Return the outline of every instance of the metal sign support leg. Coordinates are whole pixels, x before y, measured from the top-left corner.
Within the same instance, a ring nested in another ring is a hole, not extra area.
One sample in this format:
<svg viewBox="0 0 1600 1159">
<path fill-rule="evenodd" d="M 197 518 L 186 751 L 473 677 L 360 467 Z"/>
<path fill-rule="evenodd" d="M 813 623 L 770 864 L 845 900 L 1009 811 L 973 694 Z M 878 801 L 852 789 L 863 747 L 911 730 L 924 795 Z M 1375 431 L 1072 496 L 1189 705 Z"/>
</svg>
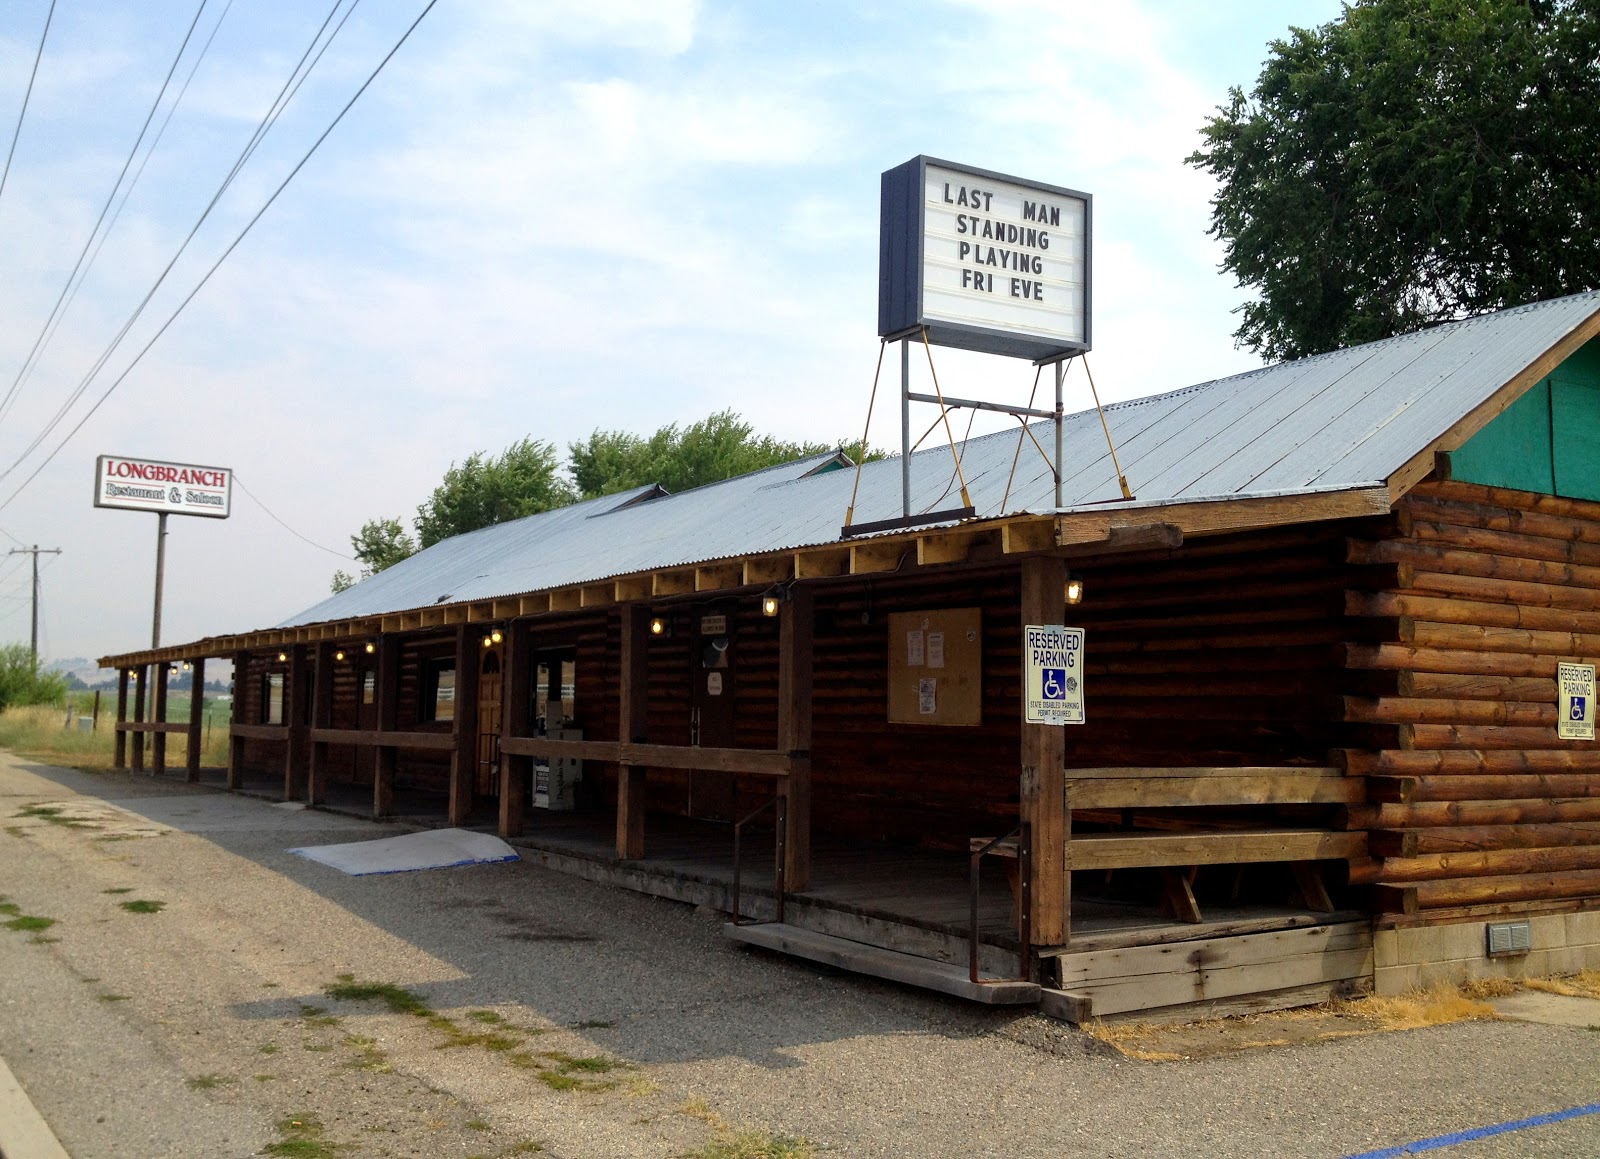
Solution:
<svg viewBox="0 0 1600 1159">
<path fill-rule="evenodd" d="M 901 372 L 902 446 L 901 467 L 903 506 L 902 516 L 909 518 L 911 514 L 911 472 L 910 463 L 911 449 L 909 360 L 910 338 L 901 339 Z"/>
<path fill-rule="evenodd" d="M 164 512 L 158 512 L 158 529 L 156 553 L 152 639 L 152 648 L 159 647 L 163 598 L 165 546 L 168 514 Z"/>
</svg>

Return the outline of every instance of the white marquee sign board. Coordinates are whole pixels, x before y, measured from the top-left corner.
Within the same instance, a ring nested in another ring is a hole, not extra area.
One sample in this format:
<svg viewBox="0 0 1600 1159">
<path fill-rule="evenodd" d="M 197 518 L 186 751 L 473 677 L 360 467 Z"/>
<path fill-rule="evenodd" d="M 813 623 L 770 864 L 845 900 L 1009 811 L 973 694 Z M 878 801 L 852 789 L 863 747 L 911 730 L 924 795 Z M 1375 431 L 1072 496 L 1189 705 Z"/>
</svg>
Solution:
<svg viewBox="0 0 1600 1159">
<path fill-rule="evenodd" d="M 1054 625 L 1027 625 L 1025 629 L 1024 652 L 1024 721 L 1033 724 L 1085 724 L 1083 673 L 1084 629 Z"/>
<path fill-rule="evenodd" d="M 1090 349 L 1090 242 L 1092 199 L 1086 193 L 920 156 L 884 174 L 880 230 L 880 337 L 894 337 L 926 330 L 932 343 L 1045 361 Z"/>
<path fill-rule="evenodd" d="M 226 468 L 107 455 L 97 457 L 94 506 L 224 519 L 231 512 L 232 472 Z"/>
<path fill-rule="evenodd" d="M 1557 696 L 1558 718 L 1558 738 L 1565 740 L 1595 740 L 1596 734 L 1596 666 L 1587 664 L 1562 662 L 1558 664 Z"/>
</svg>

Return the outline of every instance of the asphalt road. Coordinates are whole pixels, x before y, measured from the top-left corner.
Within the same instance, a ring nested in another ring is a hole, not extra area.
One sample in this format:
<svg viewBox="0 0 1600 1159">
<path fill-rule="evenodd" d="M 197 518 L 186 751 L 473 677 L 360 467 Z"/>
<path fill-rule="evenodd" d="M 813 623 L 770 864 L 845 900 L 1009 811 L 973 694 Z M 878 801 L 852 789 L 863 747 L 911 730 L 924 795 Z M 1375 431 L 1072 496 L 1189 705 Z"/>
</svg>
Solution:
<svg viewBox="0 0 1600 1159">
<path fill-rule="evenodd" d="M 0 753 L 0 894 L 24 914 L 56 919 L 46 931 L 0 931 L 0 1053 L 75 1159 L 248 1156 L 290 1138 L 358 1146 L 351 1156 L 500 1156 L 523 1154 L 626 1159 L 681 1155 L 737 1134 L 804 1136 L 822 1153 L 849 1156 L 1342 1156 L 1600 1101 L 1600 1035 L 1588 1029 L 1505 1022 L 1465 1024 L 1173 1063 L 1133 1062 L 1038 1014 L 989 1010 L 736 947 L 721 937 L 719 916 L 517 863 L 355 879 L 286 853 L 291 846 L 389 836 L 400 829 L 122 774 L 92 775 L 25 764 Z M 1600 1114 L 1460 1145 L 1441 1154 L 1488 1157 L 1600 1155 Z M 329 998 L 342 978 L 406 988 L 433 1012 L 393 1013 L 380 1001 Z M 157 913 L 130 912 L 124 902 L 162 902 Z"/>
</svg>

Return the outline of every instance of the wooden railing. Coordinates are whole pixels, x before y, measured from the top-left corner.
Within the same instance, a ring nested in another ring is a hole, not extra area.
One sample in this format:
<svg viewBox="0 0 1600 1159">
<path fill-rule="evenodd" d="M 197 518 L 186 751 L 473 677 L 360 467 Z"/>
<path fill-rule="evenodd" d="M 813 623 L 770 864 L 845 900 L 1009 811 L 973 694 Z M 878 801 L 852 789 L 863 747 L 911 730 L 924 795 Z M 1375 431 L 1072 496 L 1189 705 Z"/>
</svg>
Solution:
<svg viewBox="0 0 1600 1159">
<path fill-rule="evenodd" d="M 794 771 L 796 759 L 805 759 L 807 755 L 773 750 L 680 746 L 597 740 L 570 741 L 538 737 L 509 737 L 502 740 L 501 751 L 510 755 L 544 758 L 563 758 L 613 762 L 642 767 L 742 773 L 786 778 Z"/>
</svg>

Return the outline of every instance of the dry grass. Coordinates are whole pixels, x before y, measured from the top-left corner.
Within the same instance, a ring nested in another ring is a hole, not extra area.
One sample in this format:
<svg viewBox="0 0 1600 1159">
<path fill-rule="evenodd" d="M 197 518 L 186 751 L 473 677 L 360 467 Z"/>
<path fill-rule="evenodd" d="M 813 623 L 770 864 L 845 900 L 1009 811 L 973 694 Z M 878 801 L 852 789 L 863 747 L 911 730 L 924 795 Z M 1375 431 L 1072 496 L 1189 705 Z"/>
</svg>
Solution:
<svg viewBox="0 0 1600 1159">
<path fill-rule="evenodd" d="M 0 713 L 0 746 L 30 759 L 89 770 L 104 770 L 113 767 L 115 707 L 114 700 L 109 709 L 103 702 L 98 730 L 91 732 L 65 728 L 66 709 L 52 706 L 9 707 Z M 213 724 L 201 755 L 202 764 L 209 767 L 226 765 L 228 736 L 224 721 Z M 187 756 L 187 738 L 182 734 L 167 734 L 167 764 L 169 768 L 183 766 Z M 187 705 L 169 701 L 169 720 L 187 719 Z M 150 750 L 147 742 L 146 757 L 148 763 Z"/>
<path fill-rule="evenodd" d="M 1374 1029 L 1383 1031 L 1404 1030 L 1476 1020 L 1491 1020 L 1497 1017 L 1493 1009 L 1485 1002 L 1464 992 L 1464 986 L 1439 986 L 1428 990 L 1393 996 L 1376 996 L 1359 999 L 1346 1004 L 1351 1014 L 1374 1023 Z"/>
<path fill-rule="evenodd" d="M 1600 970 L 1586 969 L 1574 975 L 1562 977 L 1527 979 L 1522 982 L 1525 988 L 1566 996 L 1600 999 Z"/>
</svg>

